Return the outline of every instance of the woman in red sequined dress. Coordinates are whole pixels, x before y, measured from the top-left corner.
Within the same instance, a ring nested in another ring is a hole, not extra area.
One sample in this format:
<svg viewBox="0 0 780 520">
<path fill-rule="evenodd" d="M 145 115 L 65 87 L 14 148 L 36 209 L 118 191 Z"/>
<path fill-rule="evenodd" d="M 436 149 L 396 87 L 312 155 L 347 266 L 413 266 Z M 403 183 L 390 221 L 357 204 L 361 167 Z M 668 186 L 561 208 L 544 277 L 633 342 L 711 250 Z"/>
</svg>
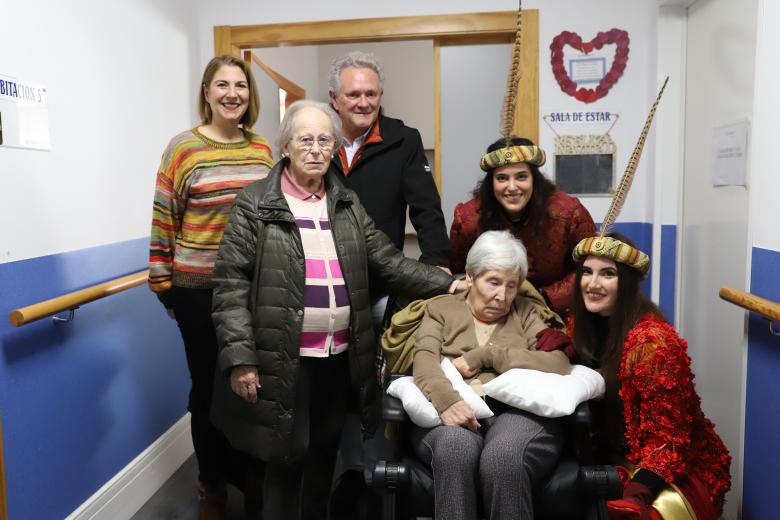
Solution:
<svg viewBox="0 0 780 520">
<path fill-rule="evenodd" d="M 686 343 L 664 319 L 659 309 L 640 292 L 640 282 L 649 269 L 649 258 L 622 235 L 611 233 L 603 237 L 593 237 L 582 241 L 573 251 L 577 266 L 571 321 L 576 356 L 579 361 L 600 370 L 606 381 L 606 397 L 592 409 L 600 427 L 596 445 L 601 461 L 626 467 L 623 499 L 608 502 L 610 518 L 630 519 L 693 518 L 700 520 L 715 520 L 722 514 L 725 493 L 730 489 L 730 457 L 727 449 L 702 411 L 700 398 L 696 392 Z"/>
<path fill-rule="evenodd" d="M 563 315 L 567 315 L 573 291 L 575 265 L 570 255 L 574 247 L 581 239 L 595 235 L 595 226 L 591 215 L 578 199 L 560 191 L 538 169 L 545 161 L 545 153 L 529 139 L 516 137 L 511 139 L 511 145 L 528 152 L 525 157 L 519 156 L 512 159 L 499 161 L 500 166 L 490 168 L 483 159 L 482 168 L 487 172 L 473 192 L 472 200 L 456 205 L 450 234 L 451 246 L 451 269 L 453 273 L 463 273 L 466 255 L 478 236 L 488 230 L 508 230 L 526 246 L 529 264 L 528 279 L 543 295 L 551 308 Z M 488 147 L 488 154 L 507 150 L 505 140 L 499 140 Z"/>
</svg>

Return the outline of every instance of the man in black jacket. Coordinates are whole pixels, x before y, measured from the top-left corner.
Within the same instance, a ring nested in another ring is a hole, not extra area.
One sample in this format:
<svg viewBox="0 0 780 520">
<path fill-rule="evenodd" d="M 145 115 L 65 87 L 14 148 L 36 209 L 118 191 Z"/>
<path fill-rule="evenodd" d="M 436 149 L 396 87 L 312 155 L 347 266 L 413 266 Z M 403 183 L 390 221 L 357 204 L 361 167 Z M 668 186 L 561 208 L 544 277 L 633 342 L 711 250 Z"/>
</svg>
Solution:
<svg viewBox="0 0 780 520">
<path fill-rule="evenodd" d="M 339 115 L 343 125 L 344 142 L 332 160 L 345 185 L 357 192 L 361 202 L 380 230 L 386 233 L 399 249 L 403 249 L 407 206 L 410 219 L 417 233 L 421 254 L 420 261 L 448 269 L 450 257 L 450 247 L 438 192 L 429 166 L 426 160 L 420 135 L 416 129 L 405 126 L 402 121 L 383 116 L 380 109 L 383 90 L 384 73 L 377 59 L 371 54 L 353 52 L 335 59 L 329 71 L 329 94 L 331 104 Z M 387 291 L 372 278 L 371 295 L 375 302 Z"/>
<path fill-rule="evenodd" d="M 342 120 L 344 141 L 332 160 L 336 170 L 341 173 L 343 183 L 357 193 L 361 202 L 379 230 L 383 231 L 399 249 L 403 249 L 407 208 L 419 242 L 421 262 L 441 267 L 449 273 L 450 247 L 439 195 L 426 157 L 418 130 L 405 126 L 402 121 L 386 117 L 381 113 L 384 73 L 377 59 L 371 53 L 351 52 L 334 60 L 329 71 L 329 101 Z M 393 450 L 381 434 L 362 445 L 356 420 L 354 426 L 345 428 L 341 446 L 342 473 L 331 503 L 332 518 L 378 518 L 378 503 L 364 487 L 361 469 L 370 472 L 376 460 L 389 458 Z M 380 329 L 387 302 L 387 290 L 375 276 L 370 276 L 370 289 L 374 327 Z"/>
</svg>

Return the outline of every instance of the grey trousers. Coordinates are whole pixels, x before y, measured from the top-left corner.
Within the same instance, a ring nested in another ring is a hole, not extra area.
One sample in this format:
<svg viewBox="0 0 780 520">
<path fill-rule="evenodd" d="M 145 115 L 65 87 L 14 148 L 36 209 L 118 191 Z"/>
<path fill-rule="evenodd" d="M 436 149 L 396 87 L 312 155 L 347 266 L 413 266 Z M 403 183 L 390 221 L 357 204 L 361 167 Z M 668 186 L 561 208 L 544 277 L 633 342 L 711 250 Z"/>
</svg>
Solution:
<svg viewBox="0 0 780 520">
<path fill-rule="evenodd" d="M 413 439 L 418 456 L 433 469 L 436 519 L 447 520 L 476 520 L 481 500 L 484 515 L 491 520 L 533 519 L 533 506 L 532 495 L 534 486 L 555 468 L 563 445 L 563 435 L 557 420 L 540 417 L 521 411 L 512 409 L 497 416 L 488 431 L 475 433 L 463 427 L 440 426 L 427 430 L 418 428 Z"/>
</svg>

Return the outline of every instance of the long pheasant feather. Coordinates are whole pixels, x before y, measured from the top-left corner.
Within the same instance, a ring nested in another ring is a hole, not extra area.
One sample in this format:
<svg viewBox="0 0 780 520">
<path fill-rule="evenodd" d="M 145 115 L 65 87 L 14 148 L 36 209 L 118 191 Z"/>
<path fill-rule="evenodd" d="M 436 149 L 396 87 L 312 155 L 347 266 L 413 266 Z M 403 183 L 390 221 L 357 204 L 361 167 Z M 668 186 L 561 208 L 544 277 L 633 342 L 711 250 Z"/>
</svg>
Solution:
<svg viewBox="0 0 780 520">
<path fill-rule="evenodd" d="M 508 77 L 506 95 L 504 100 L 503 121 L 503 128 L 502 135 L 505 142 L 505 146 L 510 146 L 510 140 L 513 132 L 518 85 L 521 74 L 521 68 L 520 64 L 521 50 L 522 10 L 522 0 L 519 0 L 518 13 L 517 11 L 515 40 L 513 45 L 512 54 L 512 59 Z"/>
<path fill-rule="evenodd" d="M 603 237 L 608 233 L 614 223 L 622 208 L 632 183 L 654 115 L 668 81 L 670 77 L 667 76 L 648 115 L 641 133 L 629 160 L 606 215 L 600 227 L 599 236 Z"/>
</svg>

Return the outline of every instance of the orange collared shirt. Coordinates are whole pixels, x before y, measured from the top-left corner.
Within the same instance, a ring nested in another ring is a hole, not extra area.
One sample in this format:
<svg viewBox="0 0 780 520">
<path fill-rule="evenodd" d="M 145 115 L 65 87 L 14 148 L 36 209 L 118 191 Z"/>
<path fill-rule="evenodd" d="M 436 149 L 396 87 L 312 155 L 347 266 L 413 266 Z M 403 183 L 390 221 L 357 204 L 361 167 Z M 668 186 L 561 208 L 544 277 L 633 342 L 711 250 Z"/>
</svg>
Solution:
<svg viewBox="0 0 780 520">
<path fill-rule="evenodd" d="M 340 146 L 338 150 L 338 154 L 345 177 L 349 175 L 352 165 L 356 164 L 360 157 L 365 147 L 370 144 L 379 143 L 383 141 L 380 131 L 378 118 L 377 117 L 365 140 L 353 157 L 351 164 L 348 164 L 346 152 L 343 146 Z"/>
</svg>

